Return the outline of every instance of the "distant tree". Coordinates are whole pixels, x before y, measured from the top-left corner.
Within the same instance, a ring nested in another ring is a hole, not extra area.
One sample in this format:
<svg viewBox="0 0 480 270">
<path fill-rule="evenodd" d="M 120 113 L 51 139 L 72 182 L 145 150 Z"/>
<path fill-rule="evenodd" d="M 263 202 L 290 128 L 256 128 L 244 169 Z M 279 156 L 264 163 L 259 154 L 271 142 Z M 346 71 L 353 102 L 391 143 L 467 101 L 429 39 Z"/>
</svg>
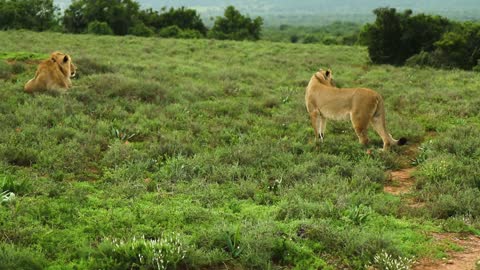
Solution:
<svg viewBox="0 0 480 270">
<path fill-rule="evenodd" d="M 91 34 L 104 35 L 113 35 L 113 31 L 110 27 L 106 22 L 93 21 L 88 24 L 88 28 L 87 32 Z"/>
<path fill-rule="evenodd" d="M 171 8 L 167 11 L 167 9 L 163 8 L 161 13 L 152 9 L 148 9 L 140 11 L 139 18 L 148 26 L 154 28 L 158 30 L 163 28 L 172 26 L 176 26 L 180 29 L 185 30 L 194 30 L 200 33 L 204 36 L 207 32 L 207 29 L 196 10 L 195 10 L 182 7 L 177 9 Z"/>
<path fill-rule="evenodd" d="M 28 29 L 36 31 L 42 31 L 50 29 L 58 25 L 56 17 L 56 13 L 59 9 L 53 4 L 53 0 L 0 0 L 0 29 Z"/>
<path fill-rule="evenodd" d="M 74 0 L 70 6 L 65 11 L 63 23 L 67 31 L 75 33 L 81 33 L 86 32 L 89 23 L 95 21 L 101 21 L 106 22 L 116 35 L 124 35 L 128 34 L 128 30 L 136 23 L 139 12 L 139 4 L 133 0 L 117 0 L 113 1 L 109 0 Z"/>
<path fill-rule="evenodd" d="M 381 8 L 373 10 L 377 20 L 372 24 L 366 24 L 362 32 L 362 38 L 368 47 L 369 56 L 374 63 L 382 63 L 401 64 L 406 59 L 398 53 L 401 51 L 401 43 L 402 21 L 403 17 L 411 15 L 411 11 L 406 11 L 405 14 L 398 14 L 394 8 Z"/>
<path fill-rule="evenodd" d="M 224 13 L 224 17 L 217 17 L 215 21 L 214 25 L 210 32 L 210 37 L 217 39 L 246 40 L 258 40 L 260 37 L 261 29 L 263 24 L 263 20 L 260 16 L 252 20 L 252 19 L 243 15 L 237 10 L 232 6 L 226 8 Z"/>
<path fill-rule="evenodd" d="M 412 10 L 407 10 L 402 13 L 397 13 L 396 9 L 392 8 L 379 8 L 374 10 L 374 14 L 376 15 L 376 19 L 374 23 L 365 25 L 360 35 L 360 42 L 368 47 L 369 56 L 373 62 L 381 64 L 385 63 L 397 65 L 404 64 L 408 58 L 423 51 L 432 51 L 434 48 L 434 44 L 453 24 L 446 19 L 438 16 L 432 16 L 421 14 L 412 16 Z"/>
<path fill-rule="evenodd" d="M 435 48 L 436 48 L 434 56 L 437 62 L 441 62 L 442 66 L 449 67 L 456 67 L 464 69 L 471 69 L 479 64 L 480 56 L 480 23 L 475 23 L 467 22 L 457 27 L 454 31 L 452 31 L 445 33 L 440 40 L 435 43 Z"/>
<path fill-rule="evenodd" d="M 403 31 L 401 37 L 402 50 L 407 58 L 422 51 L 434 51 L 434 43 L 439 40 L 446 31 L 452 27 L 452 23 L 448 19 L 438 16 L 433 16 L 422 14 L 418 14 L 418 15 L 406 18 L 402 27 Z"/>
<path fill-rule="evenodd" d="M 295 34 L 294 33 L 291 37 L 290 35 L 290 39 L 291 43 L 297 43 L 299 39 L 299 37 Z"/>
</svg>

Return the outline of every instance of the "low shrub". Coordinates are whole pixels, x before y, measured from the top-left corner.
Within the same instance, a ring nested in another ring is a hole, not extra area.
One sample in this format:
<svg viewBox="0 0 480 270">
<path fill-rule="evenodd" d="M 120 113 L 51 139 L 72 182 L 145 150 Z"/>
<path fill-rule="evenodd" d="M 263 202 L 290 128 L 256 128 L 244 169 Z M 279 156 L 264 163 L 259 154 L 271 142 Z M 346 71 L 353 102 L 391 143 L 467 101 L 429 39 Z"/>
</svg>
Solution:
<svg viewBox="0 0 480 270">
<path fill-rule="evenodd" d="M 134 238 L 126 240 L 111 238 L 113 239 L 106 238 L 98 247 L 97 252 L 93 254 L 93 260 L 92 267 L 96 269 L 131 269 L 135 268 L 163 270 L 166 269 L 175 269 L 184 260 L 187 253 L 187 248 L 182 241 L 178 234 L 173 233 L 171 234 L 164 234 L 159 238 L 148 239 L 143 236 L 139 238 Z"/>
<path fill-rule="evenodd" d="M 128 31 L 128 34 L 137 36 L 148 37 L 153 36 L 154 32 L 151 28 L 147 27 L 143 22 L 137 22 L 134 26 L 130 27 Z"/>
<path fill-rule="evenodd" d="M 93 21 L 89 23 L 87 29 L 87 33 L 91 34 L 102 35 L 113 35 L 113 31 L 110 26 L 105 22 Z"/>
<path fill-rule="evenodd" d="M 0 269 L 3 270 L 13 269 L 26 270 L 39 270 L 43 269 L 47 266 L 46 261 L 42 256 L 33 250 L 26 248 L 20 248 L 16 246 L 4 243 L 0 243 Z"/>
</svg>

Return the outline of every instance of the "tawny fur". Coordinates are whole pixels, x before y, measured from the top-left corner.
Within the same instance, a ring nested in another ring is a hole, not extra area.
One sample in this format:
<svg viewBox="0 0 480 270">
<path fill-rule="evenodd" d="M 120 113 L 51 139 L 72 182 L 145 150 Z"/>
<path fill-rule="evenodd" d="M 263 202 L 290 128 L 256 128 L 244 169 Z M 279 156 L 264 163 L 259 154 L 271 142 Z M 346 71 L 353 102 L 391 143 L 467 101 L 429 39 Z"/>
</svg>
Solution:
<svg viewBox="0 0 480 270">
<path fill-rule="evenodd" d="M 36 72 L 35 77 L 27 82 L 24 87 L 25 92 L 32 93 L 37 91 L 54 90 L 66 90 L 72 87 L 72 83 L 70 78 L 75 76 L 76 72 L 76 66 L 73 64 L 72 59 L 69 55 L 59 52 L 55 52 L 51 54 L 49 59 L 42 62 L 39 65 Z"/>
<path fill-rule="evenodd" d="M 370 123 L 383 141 L 383 150 L 387 150 L 392 145 L 401 145 L 406 143 L 406 139 L 395 140 L 389 133 L 386 128 L 385 117 L 385 111 L 383 98 L 376 92 L 370 89 L 364 88 L 336 88 L 333 79 L 331 70 L 320 70 L 312 76 L 306 90 L 305 98 L 307 111 L 308 111 L 315 134 L 315 141 L 318 142 L 318 138 L 323 141 L 327 119 L 334 120 L 350 120 L 361 144 L 367 144 L 369 140 L 367 136 L 367 130 Z"/>
</svg>

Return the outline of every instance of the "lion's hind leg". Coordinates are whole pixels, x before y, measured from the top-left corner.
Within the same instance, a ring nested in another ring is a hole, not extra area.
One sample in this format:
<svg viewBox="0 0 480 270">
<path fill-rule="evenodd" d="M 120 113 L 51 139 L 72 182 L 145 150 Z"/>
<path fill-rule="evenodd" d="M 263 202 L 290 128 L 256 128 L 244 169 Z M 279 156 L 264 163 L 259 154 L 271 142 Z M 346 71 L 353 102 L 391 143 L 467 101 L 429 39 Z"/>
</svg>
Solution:
<svg viewBox="0 0 480 270">
<path fill-rule="evenodd" d="M 368 129 L 369 121 L 368 117 L 364 117 L 360 114 L 356 114 L 352 113 L 351 114 L 350 116 L 353 127 L 358 138 L 360 143 L 364 145 L 368 144 L 369 140 L 367 134 Z"/>
</svg>

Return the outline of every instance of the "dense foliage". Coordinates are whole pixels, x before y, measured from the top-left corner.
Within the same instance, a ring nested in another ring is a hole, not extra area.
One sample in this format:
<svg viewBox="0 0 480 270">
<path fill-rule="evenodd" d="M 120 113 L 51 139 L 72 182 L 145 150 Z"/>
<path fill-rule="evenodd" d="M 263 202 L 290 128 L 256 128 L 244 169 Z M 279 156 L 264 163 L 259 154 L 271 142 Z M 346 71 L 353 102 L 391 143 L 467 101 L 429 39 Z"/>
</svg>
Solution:
<svg viewBox="0 0 480 270">
<path fill-rule="evenodd" d="M 139 18 L 148 26 L 154 29 L 163 29 L 163 28 L 175 26 L 182 30 L 191 30 L 196 31 L 203 36 L 205 36 L 207 32 L 207 28 L 202 21 L 199 14 L 195 10 L 182 7 L 177 9 L 171 8 L 168 11 L 164 8 L 161 13 L 152 9 L 142 10 L 139 15 Z"/>
<path fill-rule="evenodd" d="M 11 29 L 28 29 L 38 31 L 45 31 L 53 28 L 57 25 L 56 16 L 57 8 L 53 5 L 53 0 L 0 0 L 0 30 Z"/>
<path fill-rule="evenodd" d="M 420 14 L 413 16 L 411 9 L 398 14 L 395 8 L 380 8 L 373 11 L 377 16 L 374 24 L 366 24 L 362 30 L 360 37 L 361 43 L 367 45 L 370 58 L 373 63 L 401 65 L 407 62 L 410 65 L 428 65 L 440 67 L 471 69 L 477 65 L 480 58 L 480 24 L 468 22 L 462 23 L 452 22 L 443 17 Z"/>
<path fill-rule="evenodd" d="M 105 36 L 89 36 L 19 31 L 0 32 L 0 46 L 6 53 L 0 53 L 0 147 L 0 262 L 8 269 L 169 269 L 211 269 L 227 267 L 233 269 L 363 269 L 370 265 L 380 266 L 395 262 L 408 263 L 413 256 L 443 258 L 455 244 L 435 241 L 430 232 L 480 233 L 480 172 L 478 167 L 480 126 L 480 74 L 458 70 L 449 71 L 410 67 L 370 66 L 365 48 L 358 47 L 260 42 L 237 42 L 210 40 L 190 40 Z M 384 95 L 387 112 L 387 125 L 392 134 L 409 138 L 411 144 L 386 153 L 374 151 L 382 145 L 380 138 L 370 129 L 372 155 L 366 155 L 348 122 L 328 122 L 325 142 L 316 148 L 304 103 L 305 86 L 314 71 L 327 65 L 333 69 L 337 83 L 346 87 L 370 87 Z M 33 76 L 39 59 L 46 58 L 53 48 L 71 54 L 80 74 L 67 94 L 43 93 L 28 95 L 22 91 L 23 84 Z M 411 166 L 412 159 L 416 167 L 417 185 L 411 193 L 396 197 L 382 191 L 388 179 L 386 171 Z"/>
<path fill-rule="evenodd" d="M 105 22 L 101 22 L 94 20 L 96 21 L 93 21 L 88 24 L 87 33 L 93 34 L 104 35 L 112 35 L 113 33 L 113 31 L 109 25 Z"/>
<path fill-rule="evenodd" d="M 136 22 L 136 17 L 139 12 L 140 6 L 135 0 L 122 0 L 118 1 L 102 0 L 74 0 L 65 12 L 63 19 L 63 23 L 67 31 L 73 33 L 85 33 L 90 23 L 97 21 L 107 23 L 115 35 L 127 35 L 130 27 L 133 27 Z"/>
<path fill-rule="evenodd" d="M 237 10 L 232 6 L 226 7 L 226 9 L 223 17 L 217 17 L 213 26 L 210 32 L 210 36 L 217 39 L 224 40 L 226 39 L 231 40 L 257 40 L 260 38 L 260 34 L 263 21 L 261 17 L 258 17 L 252 20 L 252 19 L 248 17 L 243 15 Z"/>
<path fill-rule="evenodd" d="M 448 31 L 451 24 L 447 19 L 440 17 L 421 14 L 412 16 L 412 10 L 407 10 L 402 13 L 397 13 L 396 9 L 392 8 L 380 8 L 373 11 L 376 15 L 376 21 L 372 24 L 366 24 L 361 34 L 361 39 L 364 44 L 367 45 L 370 57 L 373 62 L 381 64 L 385 63 L 398 65 L 403 64 L 410 57 L 422 51 L 429 51 L 433 50 L 434 42 L 440 39 L 444 32 Z"/>
<path fill-rule="evenodd" d="M 480 23 L 472 23 L 468 22 L 460 25 L 452 31 L 445 33 L 441 39 L 435 43 L 435 50 L 429 55 L 434 66 L 443 67 L 456 67 L 466 69 L 476 68 L 478 71 L 480 68 Z"/>
</svg>

